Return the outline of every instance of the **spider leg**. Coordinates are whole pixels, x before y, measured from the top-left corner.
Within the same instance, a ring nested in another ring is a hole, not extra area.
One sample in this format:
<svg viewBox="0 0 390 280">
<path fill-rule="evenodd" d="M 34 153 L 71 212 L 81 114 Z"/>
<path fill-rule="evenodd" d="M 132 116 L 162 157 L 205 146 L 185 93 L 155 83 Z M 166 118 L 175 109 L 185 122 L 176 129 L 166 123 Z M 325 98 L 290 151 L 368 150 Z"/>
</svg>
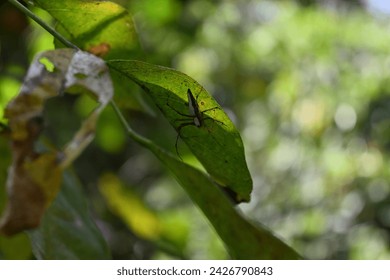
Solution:
<svg viewBox="0 0 390 280">
<path fill-rule="evenodd" d="M 168 103 L 165 104 L 178 114 L 182 116 L 189 117 L 193 118 L 194 116 L 189 114 L 185 114 L 179 111 L 175 108 L 173 107 Z"/>
<path fill-rule="evenodd" d="M 209 119 L 213 120 L 213 121 L 223 125 L 225 125 L 225 123 L 223 122 L 208 116 L 204 116 L 206 117 L 203 117 L 203 121 Z M 202 115 L 206 112 L 217 109 L 219 110 L 223 110 L 219 107 L 212 107 L 214 108 L 210 108 L 205 110 L 201 112 L 202 114 Z"/>
<path fill-rule="evenodd" d="M 207 125 L 203 126 L 206 128 L 209 134 L 219 146 L 223 147 L 223 145 L 221 145 L 221 144 L 213 134 L 213 132 L 211 127 Z M 206 116 L 203 120 L 203 121 L 208 120 L 210 120 L 219 124 L 224 125 L 225 125 L 225 123 L 221 121 L 215 119 L 211 117 Z"/>
<path fill-rule="evenodd" d="M 216 106 L 217 107 L 213 107 L 202 111 L 200 112 L 203 113 L 213 110 L 217 109 L 221 110 L 221 108 Z"/>
<path fill-rule="evenodd" d="M 180 160 L 183 161 L 182 157 L 180 155 L 178 148 L 178 144 L 179 136 L 181 135 L 177 134 L 176 140 L 175 143 L 175 147 L 176 153 Z"/>
<path fill-rule="evenodd" d="M 176 153 L 181 160 L 182 160 L 181 156 L 180 156 L 178 144 L 179 138 L 184 138 L 181 134 L 181 130 L 185 127 L 191 125 L 199 128 L 203 127 L 207 130 L 210 135 L 218 145 L 222 146 L 219 141 L 215 138 L 209 125 L 205 125 L 204 120 L 211 120 L 219 124 L 226 125 L 221 121 L 217 120 L 209 116 L 207 116 L 203 113 L 214 110 L 223 110 L 218 106 L 217 106 L 203 110 L 203 111 L 200 110 L 198 102 L 198 98 L 200 94 L 200 92 L 196 95 L 195 99 L 190 89 L 189 88 L 187 94 L 189 109 L 189 114 L 182 113 L 172 106 L 166 101 L 166 105 L 180 116 L 186 117 L 186 119 L 180 119 L 174 120 L 175 123 L 179 121 L 183 122 L 176 127 L 177 135 L 175 142 L 175 147 Z M 201 104 L 204 105 L 203 101 Z"/>
<path fill-rule="evenodd" d="M 183 138 L 182 134 L 181 136 L 181 131 L 184 127 L 192 125 L 192 126 L 199 127 L 193 122 L 183 122 L 185 123 L 181 123 L 176 129 L 177 133 L 178 133 L 175 141 L 175 147 L 176 153 L 180 159 L 181 161 L 182 159 L 179 152 L 178 144 L 179 138 Z M 219 142 L 214 136 L 212 132 L 206 125 L 205 129 L 206 128 L 209 134 L 214 140 L 218 145 L 222 146 Z M 214 119 L 210 117 L 206 117 L 202 120 L 211 120 L 220 124 L 225 125 L 224 123 L 218 120 Z M 186 121 L 186 119 L 181 119 L 179 120 L 175 120 L 178 121 Z"/>
<path fill-rule="evenodd" d="M 183 161 L 180 155 L 178 148 L 178 143 L 179 137 L 182 138 L 181 134 L 181 130 L 182 128 L 190 125 L 194 125 L 194 126 L 196 125 L 192 122 L 188 122 L 180 124 L 178 128 L 176 129 L 177 133 L 177 135 L 175 143 L 175 149 L 177 154 L 180 159 L 181 160 Z"/>
<path fill-rule="evenodd" d="M 203 121 L 208 120 L 213 120 L 211 121 L 216 122 L 222 125 L 225 125 L 225 123 L 223 122 L 208 116 L 207 116 L 203 118 Z"/>
</svg>

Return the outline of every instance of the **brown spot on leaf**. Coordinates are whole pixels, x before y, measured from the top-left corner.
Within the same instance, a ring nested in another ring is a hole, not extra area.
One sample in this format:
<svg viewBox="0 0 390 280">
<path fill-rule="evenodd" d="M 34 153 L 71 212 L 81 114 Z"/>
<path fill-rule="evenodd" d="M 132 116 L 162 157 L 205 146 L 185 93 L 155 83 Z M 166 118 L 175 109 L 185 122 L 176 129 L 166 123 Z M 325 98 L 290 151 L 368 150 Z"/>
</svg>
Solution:
<svg viewBox="0 0 390 280">
<path fill-rule="evenodd" d="M 98 45 L 93 45 L 87 49 L 87 51 L 99 57 L 103 57 L 107 55 L 109 52 L 111 48 L 110 44 L 106 43 L 102 43 Z"/>
</svg>

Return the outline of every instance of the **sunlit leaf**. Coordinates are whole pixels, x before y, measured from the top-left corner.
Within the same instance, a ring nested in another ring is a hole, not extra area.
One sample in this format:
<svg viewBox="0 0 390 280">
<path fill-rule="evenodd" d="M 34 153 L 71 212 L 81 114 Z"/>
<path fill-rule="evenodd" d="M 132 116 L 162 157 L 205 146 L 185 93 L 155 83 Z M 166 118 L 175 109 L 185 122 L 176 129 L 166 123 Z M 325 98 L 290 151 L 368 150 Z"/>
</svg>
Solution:
<svg viewBox="0 0 390 280">
<path fill-rule="evenodd" d="M 46 11 L 57 21 L 56 30 L 81 49 L 87 51 L 105 59 L 133 58 L 138 56 L 139 49 L 139 41 L 132 18 L 126 9 L 115 3 L 108 1 L 90 1 L 68 0 L 62 1 L 38 0 L 33 2 Z M 115 86 L 115 98 L 117 103 L 122 107 L 131 108 L 139 110 L 142 106 L 139 101 L 133 96 L 128 94 L 130 88 L 122 82 L 122 78 L 116 73 L 112 73 L 112 79 Z M 56 48 L 60 48 L 64 47 L 61 43 L 56 40 L 55 42 Z"/>
<path fill-rule="evenodd" d="M 7 182 L 7 188 L 9 200 L 0 223 L 0 232 L 7 235 L 11 235 L 26 229 L 33 228 L 39 225 L 41 217 L 46 209 L 59 191 L 63 169 L 69 166 L 73 161 L 93 139 L 98 116 L 112 97 L 113 91 L 110 77 L 104 61 L 89 53 L 67 49 L 52 51 L 47 51 L 36 56 L 29 69 L 19 95 L 8 104 L 5 111 L 5 116 L 9 122 L 10 133 L 9 137 L 12 142 L 12 164 L 9 170 Z M 40 153 L 36 150 L 35 143 L 43 129 L 42 116 L 45 100 L 62 94 L 65 88 L 69 91 L 80 90 L 92 94 L 100 104 L 88 117 L 74 136 L 65 146 L 62 151 L 51 151 L 44 153 Z"/>
<path fill-rule="evenodd" d="M 45 10 L 58 21 L 58 27 L 68 39 L 82 49 L 90 52 L 94 54 L 108 59 L 115 58 L 131 57 L 135 49 L 138 49 L 138 41 L 133 22 L 126 9 L 115 3 L 108 1 L 90 1 L 68 0 L 61 1 L 41 0 L 36 0 L 34 3 Z"/>
<path fill-rule="evenodd" d="M 208 92 L 192 78 L 180 72 L 167 68 L 137 61 L 123 60 L 112 60 L 108 62 L 112 68 L 120 72 L 140 85 L 150 95 L 157 106 L 177 131 L 179 135 L 203 165 L 207 171 L 218 183 L 235 192 L 237 201 L 249 201 L 252 188 L 252 180 L 246 164 L 243 144 L 239 133 L 229 118 L 220 106 Z M 193 93 L 194 101 L 199 107 L 200 113 L 196 116 L 192 116 L 191 108 L 187 92 Z M 200 125 L 196 124 L 200 118 Z"/>
</svg>

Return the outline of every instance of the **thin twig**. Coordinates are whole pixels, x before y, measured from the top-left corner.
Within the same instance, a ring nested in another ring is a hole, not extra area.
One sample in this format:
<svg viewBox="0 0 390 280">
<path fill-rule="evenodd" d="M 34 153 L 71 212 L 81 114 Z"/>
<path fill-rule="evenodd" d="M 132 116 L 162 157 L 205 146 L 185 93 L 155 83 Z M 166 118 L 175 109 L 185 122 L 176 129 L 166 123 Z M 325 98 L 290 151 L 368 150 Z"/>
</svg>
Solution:
<svg viewBox="0 0 390 280">
<path fill-rule="evenodd" d="M 18 1 L 16 0 L 9 0 L 10 4 L 11 3 L 22 12 L 32 19 L 62 43 L 66 46 L 70 48 L 75 48 L 73 49 L 79 50 L 79 48 L 64 37 L 60 34 L 54 29 L 48 25 L 40 18 L 23 5 Z"/>
<path fill-rule="evenodd" d="M 137 133 L 132 129 L 128 123 L 117 105 L 114 100 L 111 100 L 111 104 L 114 110 L 127 133 L 133 140 L 146 147 L 149 147 L 151 141 L 143 137 Z"/>
</svg>

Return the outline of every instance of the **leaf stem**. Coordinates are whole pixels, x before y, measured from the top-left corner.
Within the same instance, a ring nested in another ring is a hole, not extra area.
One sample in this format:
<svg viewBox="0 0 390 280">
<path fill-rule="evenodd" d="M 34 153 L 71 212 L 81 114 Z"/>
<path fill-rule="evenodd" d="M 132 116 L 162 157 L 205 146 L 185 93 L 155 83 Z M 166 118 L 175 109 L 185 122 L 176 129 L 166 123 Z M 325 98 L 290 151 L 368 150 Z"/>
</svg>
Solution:
<svg viewBox="0 0 390 280">
<path fill-rule="evenodd" d="M 32 19 L 48 32 L 52 35 L 67 47 L 79 50 L 79 48 L 64 37 L 54 29 L 47 24 L 40 18 L 32 12 L 17 0 L 9 0 L 10 4 L 11 3 L 18 9 Z"/>
<path fill-rule="evenodd" d="M 143 137 L 137 133 L 132 129 L 128 123 L 117 105 L 114 100 L 111 100 L 111 105 L 113 108 L 116 114 L 123 126 L 130 138 L 131 138 L 138 143 L 145 147 L 148 147 L 150 150 L 150 140 L 147 139 Z"/>
</svg>

